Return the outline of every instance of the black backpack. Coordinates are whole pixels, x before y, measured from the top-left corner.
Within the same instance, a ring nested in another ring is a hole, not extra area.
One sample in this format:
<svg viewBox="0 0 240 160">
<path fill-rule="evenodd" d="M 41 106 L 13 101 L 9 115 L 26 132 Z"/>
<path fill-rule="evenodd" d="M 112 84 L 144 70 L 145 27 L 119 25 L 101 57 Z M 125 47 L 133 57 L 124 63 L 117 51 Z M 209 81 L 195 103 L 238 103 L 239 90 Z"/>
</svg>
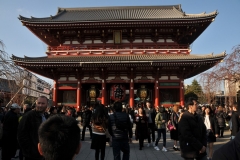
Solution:
<svg viewBox="0 0 240 160">
<path fill-rule="evenodd" d="M 128 124 L 125 120 L 125 122 L 120 122 L 117 118 L 116 114 L 114 112 L 113 116 L 114 114 L 114 117 L 116 128 L 122 131 L 124 131 L 128 129 Z"/>
</svg>

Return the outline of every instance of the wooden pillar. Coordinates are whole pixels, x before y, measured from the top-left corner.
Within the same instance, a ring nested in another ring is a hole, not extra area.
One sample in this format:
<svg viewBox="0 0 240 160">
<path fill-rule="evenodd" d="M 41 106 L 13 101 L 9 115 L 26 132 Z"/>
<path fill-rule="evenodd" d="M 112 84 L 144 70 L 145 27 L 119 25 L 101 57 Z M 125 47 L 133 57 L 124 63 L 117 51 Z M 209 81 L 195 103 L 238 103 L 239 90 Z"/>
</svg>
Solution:
<svg viewBox="0 0 240 160">
<path fill-rule="evenodd" d="M 56 108 L 57 106 L 57 102 L 58 104 L 57 99 L 57 80 L 54 80 L 53 94 L 53 103 Z"/>
<path fill-rule="evenodd" d="M 180 95 L 180 105 L 183 106 L 184 104 L 184 80 L 180 80 L 180 89 L 179 87 Z"/>
<path fill-rule="evenodd" d="M 159 106 L 159 89 L 158 80 L 156 80 L 155 83 L 155 88 L 154 86 L 155 90 L 155 107 Z"/>
<path fill-rule="evenodd" d="M 107 96 L 106 91 L 106 81 L 104 80 L 102 80 L 102 103 L 105 107 L 107 104 L 107 97 L 106 94 Z"/>
<path fill-rule="evenodd" d="M 129 103 L 131 104 L 129 104 L 131 108 L 134 108 L 134 83 L 132 78 L 130 81 L 130 88 L 129 91 L 130 97 L 129 101 L 131 101 Z"/>
<path fill-rule="evenodd" d="M 78 81 L 77 92 L 77 111 L 80 111 L 81 109 L 81 85 L 80 81 Z"/>
</svg>

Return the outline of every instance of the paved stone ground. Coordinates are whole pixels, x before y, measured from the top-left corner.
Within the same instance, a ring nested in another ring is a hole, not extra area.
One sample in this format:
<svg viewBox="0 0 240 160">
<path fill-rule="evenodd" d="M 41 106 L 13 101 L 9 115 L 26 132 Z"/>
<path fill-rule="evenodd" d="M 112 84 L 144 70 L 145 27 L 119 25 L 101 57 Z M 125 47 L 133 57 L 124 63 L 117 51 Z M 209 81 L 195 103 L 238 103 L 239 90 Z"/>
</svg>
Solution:
<svg viewBox="0 0 240 160">
<path fill-rule="evenodd" d="M 143 150 L 139 150 L 139 148 L 138 141 L 134 140 L 132 144 L 130 144 L 130 160 L 181 160 L 183 159 L 180 155 L 180 151 L 175 151 L 172 149 L 173 145 L 173 141 L 170 138 L 170 134 L 168 131 L 167 136 L 167 146 L 168 152 L 163 152 L 161 151 L 162 145 L 162 140 L 160 140 L 159 145 L 158 145 L 160 149 L 161 150 L 157 151 L 151 146 L 152 147 L 146 147 L 147 143 L 147 140 L 145 140 Z M 90 149 L 90 146 L 91 142 L 89 137 L 89 133 L 90 132 L 86 131 L 86 136 L 85 141 L 82 142 L 82 147 L 80 152 L 75 158 L 75 160 L 94 160 L 94 158 L 95 150 Z M 230 131 L 226 130 L 224 134 L 224 138 L 217 138 L 217 142 L 214 143 L 214 148 L 215 150 L 219 148 L 221 146 L 229 141 L 230 133 Z M 107 143 L 105 154 L 105 160 L 113 160 L 113 156 L 112 149 Z"/>
<path fill-rule="evenodd" d="M 167 136 L 167 146 L 168 152 L 163 152 L 161 151 L 162 145 L 162 140 L 160 140 L 159 145 L 158 145 L 160 149 L 161 150 L 157 151 L 151 146 L 152 147 L 147 147 L 147 140 L 145 140 L 143 150 L 139 150 L 139 148 L 138 141 L 134 140 L 133 139 L 133 143 L 130 144 L 130 160 L 182 160 L 181 156 L 180 155 L 180 151 L 175 151 L 172 149 L 173 145 L 173 141 L 170 138 L 170 134 L 168 131 Z M 91 140 L 90 140 L 89 136 L 89 132 L 87 129 L 86 134 L 85 141 L 82 142 L 82 147 L 79 154 L 77 155 L 76 156 L 74 160 L 94 160 L 95 150 L 90 149 Z M 226 130 L 225 129 L 224 138 L 217 138 L 217 142 L 214 143 L 214 148 L 215 150 L 219 148 L 221 146 L 229 141 L 230 133 L 230 131 Z M 110 147 L 107 143 L 105 154 L 105 160 L 113 160 L 113 158 L 112 147 Z M 18 158 L 12 159 L 13 160 L 19 160 Z"/>
</svg>

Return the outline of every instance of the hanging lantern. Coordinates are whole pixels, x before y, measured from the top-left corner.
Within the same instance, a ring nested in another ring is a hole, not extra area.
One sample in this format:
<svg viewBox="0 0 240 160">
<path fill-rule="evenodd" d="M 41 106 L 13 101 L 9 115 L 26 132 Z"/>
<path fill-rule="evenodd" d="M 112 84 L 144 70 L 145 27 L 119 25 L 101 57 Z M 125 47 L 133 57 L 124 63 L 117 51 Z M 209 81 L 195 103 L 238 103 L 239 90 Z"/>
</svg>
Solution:
<svg viewBox="0 0 240 160">
<path fill-rule="evenodd" d="M 114 84 L 116 85 L 112 85 L 111 90 L 111 99 L 115 101 L 123 101 L 125 98 L 125 90 L 126 90 L 124 85 L 118 84 Z"/>
<path fill-rule="evenodd" d="M 141 88 L 137 90 L 137 96 L 139 97 L 141 101 L 145 101 L 148 97 L 149 93 L 145 85 L 141 85 Z"/>
<path fill-rule="evenodd" d="M 90 87 L 89 92 L 90 101 L 96 101 L 96 99 L 99 95 L 99 90 L 95 88 L 97 87 L 93 86 L 95 85 L 91 85 L 91 89 Z"/>
</svg>

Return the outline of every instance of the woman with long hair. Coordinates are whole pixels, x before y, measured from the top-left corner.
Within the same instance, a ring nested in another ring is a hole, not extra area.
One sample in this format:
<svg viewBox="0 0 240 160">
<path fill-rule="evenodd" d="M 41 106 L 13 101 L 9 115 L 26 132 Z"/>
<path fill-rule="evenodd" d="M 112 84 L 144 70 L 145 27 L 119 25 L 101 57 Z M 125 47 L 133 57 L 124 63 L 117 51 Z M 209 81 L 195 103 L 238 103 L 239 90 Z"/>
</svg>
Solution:
<svg viewBox="0 0 240 160">
<path fill-rule="evenodd" d="M 170 118 L 171 122 L 169 122 L 173 125 L 174 129 L 170 131 L 170 136 L 173 141 L 174 139 L 174 144 L 173 148 L 175 151 L 179 151 L 179 149 L 177 145 L 177 141 L 179 140 L 178 135 L 178 122 L 180 114 L 179 115 L 178 109 L 179 111 L 179 107 L 178 105 L 174 105 L 172 109 L 172 113 Z"/>
<path fill-rule="evenodd" d="M 104 106 L 101 104 L 100 104 L 96 106 L 95 111 L 92 116 L 92 121 L 93 127 L 92 136 L 91 149 L 95 149 L 95 160 L 99 160 L 99 154 L 101 150 L 101 160 L 104 160 L 105 155 L 106 141 L 106 136 L 105 132 L 107 128 L 108 124 L 108 118 L 105 113 Z"/>
<path fill-rule="evenodd" d="M 143 146 L 144 139 L 147 139 L 148 137 L 148 117 L 146 115 L 144 110 L 140 107 L 138 109 L 138 113 L 135 117 L 135 120 L 134 121 L 136 125 L 136 129 L 135 133 L 136 135 L 136 139 L 140 140 L 139 141 L 139 150 L 142 150 Z"/>
<path fill-rule="evenodd" d="M 216 138 L 215 134 L 216 136 L 217 126 L 217 121 L 210 106 L 206 106 L 206 107 L 203 114 L 204 119 L 204 123 L 207 129 L 207 139 L 209 152 L 208 153 L 209 160 L 213 159 L 212 158 L 213 152 L 213 145 L 215 141 L 216 143 Z"/>
</svg>

